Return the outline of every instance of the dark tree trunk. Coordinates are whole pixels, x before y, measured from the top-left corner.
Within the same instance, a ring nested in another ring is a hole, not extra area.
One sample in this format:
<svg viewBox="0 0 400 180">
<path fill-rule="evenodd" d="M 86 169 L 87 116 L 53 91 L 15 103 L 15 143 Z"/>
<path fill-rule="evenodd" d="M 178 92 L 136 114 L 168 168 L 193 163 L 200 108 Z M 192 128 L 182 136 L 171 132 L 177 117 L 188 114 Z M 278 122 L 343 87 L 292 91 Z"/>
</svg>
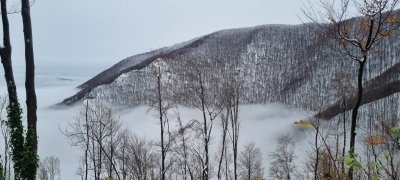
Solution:
<svg viewBox="0 0 400 180">
<path fill-rule="evenodd" d="M 350 148 L 349 152 L 350 156 L 354 156 L 355 148 L 355 139 L 356 133 L 357 117 L 359 108 L 361 104 L 363 89 L 363 84 L 362 82 L 363 78 L 363 74 L 365 63 L 367 59 L 366 55 L 363 59 L 363 61 L 359 61 L 358 78 L 358 85 L 357 87 L 358 91 L 357 96 L 357 100 L 352 112 L 351 122 L 350 141 Z M 349 169 L 348 178 L 351 180 L 353 179 L 353 171 L 354 171 L 353 167 L 350 167 Z"/>
<path fill-rule="evenodd" d="M 233 160 L 234 176 L 234 180 L 238 180 L 238 172 L 237 168 L 238 162 L 237 164 L 238 158 L 238 147 L 239 131 L 240 123 L 238 118 L 239 108 L 239 87 L 235 87 L 233 92 L 230 96 L 228 102 L 228 107 L 227 105 L 229 117 L 231 124 L 232 142 Z"/>
<path fill-rule="evenodd" d="M 237 180 L 238 175 L 237 172 L 237 164 L 238 146 L 238 136 L 237 121 L 236 117 L 232 117 L 235 115 L 231 112 L 231 117 L 232 135 L 233 136 L 232 139 L 233 157 L 234 173 L 234 180 Z"/>
<path fill-rule="evenodd" d="M 1 0 L 1 10 L 3 30 L 3 40 L 4 46 L 0 48 L 1 61 L 3 65 L 8 94 L 9 100 L 8 112 L 9 124 L 11 130 L 10 135 L 10 141 L 12 148 L 12 159 L 14 164 L 15 176 L 20 177 L 23 170 L 24 165 L 23 160 L 24 143 L 23 130 L 20 105 L 18 101 L 17 92 L 13 74 L 13 71 L 11 57 L 12 48 L 11 46 L 10 37 L 9 24 L 7 12 L 7 0 Z"/>
<path fill-rule="evenodd" d="M 248 167 L 247 172 L 248 170 L 247 175 L 247 180 L 251 180 L 251 164 L 250 159 L 248 163 Z M 252 152 L 249 152 L 249 157 L 251 157 L 250 153 Z M 235 173 L 235 178 L 237 178 L 236 175 Z"/>
<path fill-rule="evenodd" d="M 223 160 L 225 155 L 226 143 L 226 137 L 228 129 L 228 116 L 229 112 L 227 112 L 227 116 L 226 117 L 221 119 L 222 122 L 221 122 L 223 130 L 222 139 L 221 155 L 219 160 L 218 167 L 218 171 L 217 176 L 219 180 L 222 179 L 222 175 L 221 173 Z"/>
<path fill-rule="evenodd" d="M 103 130 L 102 128 L 103 126 L 101 122 L 99 122 L 99 135 L 100 139 L 98 141 L 97 139 L 98 147 L 98 154 L 99 152 L 98 159 L 98 169 L 97 174 L 98 172 L 97 176 L 98 180 L 102 179 L 99 177 L 101 177 L 102 169 L 103 160 L 102 155 L 102 146 L 103 148 L 102 144 Z"/>
<path fill-rule="evenodd" d="M 127 173 L 126 170 L 125 166 L 125 162 L 127 158 L 125 155 L 126 145 L 126 140 L 124 136 L 123 140 L 122 155 L 122 167 L 121 169 L 122 173 L 121 171 L 122 175 L 122 180 L 126 180 Z"/>
<path fill-rule="evenodd" d="M 346 129 L 346 112 L 344 109 L 343 116 L 343 132 L 344 130 L 343 137 L 343 142 L 342 157 L 344 157 L 346 152 L 346 135 L 347 137 L 346 132 L 347 134 Z M 345 168 L 344 161 L 341 162 L 342 168 L 341 166 L 342 170 L 342 173 L 345 174 Z M 344 95 L 343 98 L 343 107 L 346 107 L 346 100 Z"/>
<path fill-rule="evenodd" d="M 93 139 L 94 133 L 93 127 L 91 131 L 92 138 L 91 139 L 92 151 L 92 155 L 91 159 L 92 157 L 93 169 L 94 179 L 97 180 L 98 180 L 97 175 L 97 161 L 96 163 L 97 154 L 95 146 L 95 140 Z"/>
<path fill-rule="evenodd" d="M 319 154 L 318 139 L 319 130 L 319 126 L 316 126 L 316 130 L 315 139 L 314 145 L 316 150 L 316 158 L 314 168 L 314 178 L 315 180 L 318 179 L 318 172 L 319 158 Z"/>
<path fill-rule="evenodd" d="M 160 127 L 161 145 L 161 153 L 162 157 L 161 162 L 161 180 L 165 180 L 165 164 L 166 154 L 166 150 L 164 146 L 164 125 L 163 114 L 162 103 L 161 84 L 161 71 L 159 67 L 158 72 L 157 80 L 158 88 L 158 103 L 159 113 Z"/>
<path fill-rule="evenodd" d="M 35 74 L 34 57 L 33 46 L 32 27 L 30 13 L 30 4 L 29 0 L 21 0 L 21 12 L 22 16 L 25 46 L 26 75 L 25 83 L 26 93 L 27 115 L 27 124 L 26 147 L 27 158 L 26 165 L 26 174 L 28 180 L 34 180 L 36 176 L 36 172 L 38 164 L 37 148 L 37 126 L 36 128 L 37 120 L 37 113 L 36 115 L 37 107 L 37 103 L 35 89 Z"/>
<path fill-rule="evenodd" d="M 84 157 L 85 165 L 85 180 L 88 180 L 88 160 L 89 144 L 90 141 L 89 136 L 90 136 L 89 133 L 89 126 L 88 117 L 89 103 L 89 99 L 87 99 L 85 111 L 85 122 L 86 128 L 85 126 L 86 130 L 86 141 L 85 158 Z"/>
<path fill-rule="evenodd" d="M 199 73 L 199 82 L 201 94 L 201 106 L 203 114 L 203 125 L 204 143 L 205 159 L 203 173 L 203 180 L 208 180 L 209 178 L 209 149 L 208 144 L 209 146 L 208 132 L 207 119 L 205 105 L 205 97 L 204 88 L 202 80 L 202 75 L 203 74 Z"/>
</svg>

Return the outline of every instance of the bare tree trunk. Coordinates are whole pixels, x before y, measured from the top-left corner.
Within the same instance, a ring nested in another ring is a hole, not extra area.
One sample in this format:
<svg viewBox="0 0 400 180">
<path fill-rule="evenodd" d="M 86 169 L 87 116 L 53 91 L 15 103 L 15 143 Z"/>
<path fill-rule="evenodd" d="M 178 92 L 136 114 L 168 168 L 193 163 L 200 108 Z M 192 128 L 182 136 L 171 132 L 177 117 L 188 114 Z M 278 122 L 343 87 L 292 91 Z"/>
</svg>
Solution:
<svg viewBox="0 0 400 180">
<path fill-rule="evenodd" d="M 122 173 L 122 180 L 126 180 L 127 173 L 126 170 L 125 159 L 125 155 L 126 141 L 124 137 L 123 141 L 122 156 L 123 160 L 122 158 L 122 169 L 121 167 Z"/>
<path fill-rule="evenodd" d="M 188 160 L 188 155 L 186 141 L 184 136 L 182 139 L 183 143 L 184 153 L 185 165 L 187 168 L 187 170 L 189 174 L 191 180 L 194 180 L 194 176 L 190 166 L 189 166 L 188 162 L 187 158 Z"/>
<path fill-rule="evenodd" d="M 232 122 L 231 122 L 233 133 L 233 150 L 234 168 L 234 179 L 237 180 L 237 164 L 238 148 L 238 144 L 239 128 L 239 124 L 237 114 L 237 106 L 239 105 L 235 105 L 233 113 L 231 119 L 232 117 Z"/>
<path fill-rule="evenodd" d="M 357 100 L 352 112 L 351 126 L 350 137 L 350 148 L 349 153 L 354 159 L 355 145 L 355 139 L 356 133 L 357 119 L 358 111 L 361 104 L 362 99 L 363 87 L 363 82 L 362 84 L 363 78 L 363 74 L 365 63 L 368 57 L 364 56 L 363 61 L 359 61 L 358 80 L 358 85 L 357 87 L 358 91 L 357 96 Z M 353 179 L 353 171 L 354 171 L 353 167 L 350 167 L 349 170 L 348 174 L 348 178 L 351 180 Z"/>
<path fill-rule="evenodd" d="M 103 146 L 102 142 L 103 138 L 102 140 L 103 134 L 103 126 L 101 122 L 97 122 L 99 123 L 99 134 L 100 140 L 98 142 L 98 147 L 99 145 L 98 152 L 99 150 L 98 166 L 99 166 L 98 169 L 98 174 L 97 176 L 99 180 L 101 179 L 102 166 L 103 162 L 102 155 L 102 149 L 101 149 Z"/>
<path fill-rule="evenodd" d="M 251 151 L 248 151 L 248 155 L 246 155 L 250 158 L 249 159 L 247 162 L 247 180 L 251 180 L 251 168 L 252 170 L 251 161 Z"/>
<path fill-rule="evenodd" d="M 108 172 L 109 170 L 109 177 L 112 178 L 113 168 L 112 169 L 114 162 L 113 163 L 114 153 L 114 132 L 112 126 L 110 129 L 110 157 L 109 161 L 110 165 L 108 166 L 110 166 Z M 118 173 L 117 171 L 116 173 Z"/>
<path fill-rule="evenodd" d="M 228 159 L 227 149 L 225 147 L 225 179 L 228 179 L 229 175 L 229 166 L 228 161 L 229 157 Z"/>
<path fill-rule="evenodd" d="M 346 127 L 346 112 L 344 109 L 343 116 L 343 142 L 342 157 L 344 157 L 346 152 L 346 139 L 347 135 L 346 132 L 347 134 Z M 345 168 L 344 161 L 341 161 L 342 171 L 343 174 L 345 174 Z M 346 107 L 346 100 L 345 98 L 347 97 L 343 97 L 343 107 Z"/>
<path fill-rule="evenodd" d="M 98 180 L 97 175 L 97 170 L 96 155 L 97 153 L 95 147 L 95 141 L 92 137 L 92 160 L 93 165 L 94 179 L 97 180 Z M 91 131 L 92 136 L 93 136 L 94 132 L 93 133 L 93 128 Z"/>
<path fill-rule="evenodd" d="M 316 158 L 314 168 L 314 180 L 317 180 L 318 178 L 318 172 L 319 158 L 319 154 L 318 139 L 319 130 L 319 126 L 316 126 L 316 130 L 315 141 L 314 145 L 316 149 Z"/>
<path fill-rule="evenodd" d="M 178 121 L 180 130 L 179 130 L 181 138 L 182 144 L 183 153 L 184 163 L 184 177 L 186 180 L 186 175 L 189 174 L 191 180 L 195 179 L 194 178 L 193 174 L 188 162 L 188 153 L 186 141 L 185 135 L 186 127 L 184 127 L 180 118 L 179 113 L 177 119 Z"/>
<path fill-rule="evenodd" d="M 234 179 L 237 180 L 238 176 L 237 174 L 237 170 L 238 150 L 238 143 L 239 133 L 240 123 L 238 117 L 239 96 L 239 92 L 238 87 L 233 87 L 235 88 L 234 92 L 230 98 L 229 101 L 229 116 L 231 120 L 232 138 L 233 157 L 234 169 Z"/>
<path fill-rule="evenodd" d="M 21 0 L 21 12 L 22 16 L 24 33 L 25 49 L 26 73 L 26 77 L 25 86 L 26 90 L 27 118 L 27 124 L 26 147 L 26 151 L 29 155 L 26 166 L 27 167 L 26 172 L 28 180 L 34 180 L 36 176 L 36 172 L 38 164 L 37 149 L 37 113 L 36 115 L 37 107 L 37 102 L 35 90 L 35 73 L 34 58 L 33 45 L 32 28 L 30 12 L 30 4 L 29 0 Z"/>
<path fill-rule="evenodd" d="M 225 117 L 221 117 L 222 129 L 222 142 L 221 153 L 218 166 L 218 171 L 217 175 L 218 179 L 221 179 L 222 177 L 221 171 L 222 169 L 222 165 L 224 157 L 224 156 L 226 149 L 226 137 L 228 129 L 228 118 L 226 115 Z"/>
<path fill-rule="evenodd" d="M 86 130 L 86 142 L 85 157 L 84 162 L 85 160 L 85 180 L 88 180 L 88 159 L 89 143 L 90 139 L 89 138 L 89 128 L 88 115 L 89 103 L 89 99 L 85 100 L 87 101 L 85 111 L 85 122 L 86 128 L 85 126 Z"/>
<path fill-rule="evenodd" d="M 201 95 L 201 106 L 203 114 L 203 127 L 204 141 L 205 159 L 203 171 L 203 180 L 208 180 L 209 178 L 209 145 L 208 132 L 207 119 L 205 105 L 205 96 L 203 83 L 201 73 L 199 76 L 199 80 Z"/>
<path fill-rule="evenodd" d="M 109 165 L 113 168 L 116 173 L 117 179 L 120 180 L 121 180 L 121 178 L 117 170 L 117 168 L 110 155 L 107 154 L 103 146 L 99 146 L 99 150 L 103 152 L 104 152 L 105 157 L 112 163 Z M 100 180 L 101 168 L 100 168 L 98 175 L 98 179 Z"/>
<path fill-rule="evenodd" d="M 158 102 L 160 126 L 161 145 L 161 180 L 165 180 L 165 160 L 166 150 L 164 144 L 164 128 L 163 111 L 162 104 L 161 85 L 161 71 L 159 66 L 158 68 L 157 82 L 158 88 L 157 86 L 158 91 L 158 95 L 157 93 L 158 98 Z"/>
</svg>

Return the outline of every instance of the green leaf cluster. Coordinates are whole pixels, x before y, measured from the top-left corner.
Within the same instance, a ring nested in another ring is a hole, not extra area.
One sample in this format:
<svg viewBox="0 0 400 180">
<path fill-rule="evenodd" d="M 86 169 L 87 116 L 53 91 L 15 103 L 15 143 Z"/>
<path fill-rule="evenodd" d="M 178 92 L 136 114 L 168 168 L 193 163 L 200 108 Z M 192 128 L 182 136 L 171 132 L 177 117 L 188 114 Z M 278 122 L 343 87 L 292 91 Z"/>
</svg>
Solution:
<svg viewBox="0 0 400 180">
<path fill-rule="evenodd" d="M 390 135 L 393 140 L 398 141 L 400 140 L 400 128 L 399 126 L 395 126 L 395 127 L 390 128 Z"/>
<path fill-rule="evenodd" d="M 357 154 L 348 154 L 344 156 L 344 161 L 346 165 L 350 168 L 352 167 L 353 169 L 357 171 L 358 170 L 362 168 L 362 165 L 358 162 L 356 158 L 357 158 Z"/>
</svg>

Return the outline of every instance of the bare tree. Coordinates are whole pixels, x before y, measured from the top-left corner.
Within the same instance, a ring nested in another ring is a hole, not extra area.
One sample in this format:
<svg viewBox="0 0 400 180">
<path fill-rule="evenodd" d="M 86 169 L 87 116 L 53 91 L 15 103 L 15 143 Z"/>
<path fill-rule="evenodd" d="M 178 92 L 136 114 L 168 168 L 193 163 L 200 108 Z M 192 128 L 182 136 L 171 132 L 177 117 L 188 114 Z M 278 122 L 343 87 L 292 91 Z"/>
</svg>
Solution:
<svg viewBox="0 0 400 180">
<path fill-rule="evenodd" d="M 238 144 L 240 128 L 239 113 L 239 102 L 241 90 L 242 81 L 240 77 L 240 71 L 238 71 L 233 74 L 228 73 L 227 77 L 228 81 L 224 83 L 223 88 L 223 92 L 220 98 L 220 100 L 223 105 L 223 110 L 220 115 L 221 123 L 221 129 L 222 141 L 220 147 L 220 153 L 218 163 L 218 174 L 217 172 L 218 179 L 222 179 L 222 167 L 223 161 L 227 156 L 228 144 L 232 145 L 233 165 L 233 175 L 234 179 L 238 178 L 237 166 L 238 162 Z"/>
<path fill-rule="evenodd" d="M 91 168 L 95 179 L 101 179 L 103 172 L 107 172 L 111 174 L 110 170 L 106 171 L 104 167 L 108 162 L 109 168 L 113 169 L 118 179 L 120 179 L 120 176 L 118 172 L 114 158 L 115 151 L 112 149 L 115 147 L 116 135 L 119 131 L 120 125 L 118 118 L 113 114 L 112 110 L 103 104 L 97 102 L 91 107 L 86 107 L 74 121 L 69 124 L 69 128 L 66 129 L 64 133 L 70 140 L 72 144 L 81 148 L 84 149 L 85 153 L 84 158 L 88 157 L 92 164 Z M 87 150 L 87 144 L 89 141 L 90 148 Z M 85 160 L 85 166 L 88 164 Z M 85 171 L 85 177 L 87 176 Z"/>
<path fill-rule="evenodd" d="M 358 63 L 357 88 L 357 98 L 352 111 L 350 137 L 350 145 L 349 154 L 354 157 L 355 149 L 355 143 L 357 120 L 358 111 L 362 101 L 363 89 L 363 76 L 366 62 L 370 56 L 374 55 L 374 50 L 376 46 L 386 38 L 392 36 L 396 31 L 400 25 L 400 18 L 394 14 L 394 10 L 398 3 L 398 0 L 384 0 L 380 1 L 374 0 L 343 0 L 338 4 L 336 4 L 332 1 L 321 1 L 322 8 L 325 12 L 322 16 L 330 21 L 326 24 L 321 24 L 314 13 L 305 13 L 309 18 L 325 30 L 325 37 L 332 39 L 334 43 L 331 47 L 341 53 Z M 355 13 L 362 16 L 353 21 L 345 20 L 350 17 L 347 15 Z M 353 167 L 350 167 L 348 174 L 348 178 L 353 180 Z"/>
<path fill-rule="evenodd" d="M 63 133 L 68 137 L 70 141 L 72 146 L 77 146 L 85 151 L 83 159 L 84 163 L 84 170 L 83 175 L 85 180 L 87 180 L 89 172 L 89 162 L 88 164 L 89 158 L 89 151 L 91 150 L 88 145 L 89 145 L 91 137 L 90 131 L 90 127 L 89 110 L 89 105 L 87 101 L 87 103 L 84 107 L 83 106 L 84 110 L 80 111 L 79 115 L 69 124 L 69 128 L 66 129 Z"/>
<path fill-rule="evenodd" d="M 255 180 L 259 179 L 263 177 L 264 171 L 262 163 L 262 159 L 263 159 L 260 149 L 256 147 L 254 143 L 250 143 L 245 146 L 245 147 L 243 151 L 241 151 L 238 164 L 240 168 L 240 174 L 242 177 L 242 179 L 249 180 Z"/>
<path fill-rule="evenodd" d="M 125 129 L 118 134 L 120 140 L 116 148 L 120 150 L 118 151 L 116 151 L 116 158 L 118 162 L 120 168 L 122 179 L 122 180 L 126 180 L 128 175 L 127 168 L 128 161 L 129 155 L 127 152 L 128 147 L 130 139 L 130 134 L 129 130 Z"/>
<path fill-rule="evenodd" d="M 39 177 L 46 177 L 46 179 L 51 180 L 55 180 L 57 176 L 59 180 L 60 178 L 60 161 L 58 157 L 50 156 L 51 157 L 47 157 L 41 161 L 39 165 L 40 175 Z"/>
<path fill-rule="evenodd" d="M 154 97 L 150 100 L 153 107 L 158 112 L 157 117 L 159 118 L 160 128 L 160 136 L 161 158 L 161 168 L 160 172 L 161 176 L 161 180 L 165 180 L 167 171 L 166 164 L 167 153 L 169 149 L 171 144 L 171 140 L 169 127 L 169 123 L 167 114 L 172 105 L 169 96 L 168 91 L 170 83 L 170 74 L 166 68 L 166 64 L 162 59 L 157 59 L 152 65 L 153 70 L 156 78 L 156 91 L 153 93 Z M 168 137 L 164 137 L 166 134 Z"/>
<path fill-rule="evenodd" d="M 86 138 L 84 139 L 86 143 L 84 158 L 85 178 L 85 180 L 89 179 L 88 178 L 88 171 L 89 169 L 88 165 L 88 161 L 89 143 L 90 143 L 89 136 L 89 121 L 88 117 L 89 105 L 89 100 L 91 99 L 88 94 L 86 100 L 85 112 L 84 116 L 85 120 L 84 128 L 86 131 Z"/>
<path fill-rule="evenodd" d="M 217 175 L 218 179 L 222 179 L 222 177 L 223 163 L 226 156 L 228 145 L 228 139 L 227 139 L 229 123 L 229 119 L 223 114 L 222 113 L 220 117 L 221 121 L 221 125 L 222 133 L 221 131 L 222 136 L 221 137 L 222 141 L 220 147 L 220 152 L 218 164 L 218 168 Z"/>
<path fill-rule="evenodd" d="M 210 177 L 210 154 L 209 150 L 211 135 L 213 127 L 214 120 L 218 117 L 224 108 L 221 103 L 218 102 L 213 94 L 218 92 L 210 92 L 213 87 L 211 83 L 215 83 L 217 81 L 209 77 L 206 80 L 206 76 L 209 69 L 209 65 L 205 64 L 201 64 L 194 61 L 187 60 L 187 61 L 182 62 L 184 69 L 184 85 L 182 95 L 188 100 L 190 105 L 200 110 L 202 114 L 202 120 L 194 120 L 194 128 L 199 134 L 203 142 L 203 152 L 196 151 L 196 153 L 200 159 L 202 166 L 202 180 L 208 180 Z"/>
<path fill-rule="evenodd" d="M 76 169 L 75 174 L 81 178 L 81 180 L 85 180 L 85 171 L 84 167 L 81 167 L 86 165 L 84 165 L 85 161 L 84 163 L 85 160 L 83 159 L 82 161 L 82 158 L 79 162 L 79 167 Z"/>
<path fill-rule="evenodd" d="M 105 152 L 106 156 L 106 164 L 108 172 L 108 176 L 109 178 L 113 178 L 115 173 L 116 176 L 120 176 L 116 167 L 117 166 L 116 161 L 116 156 L 118 149 L 116 149 L 121 140 L 119 134 L 120 125 L 119 123 L 115 123 L 115 124 L 108 127 L 109 131 L 109 136 L 106 141 L 105 146 L 103 149 L 107 152 Z"/>
<path fill-rule="evenodd" d="M 124 148 L 123 152 L 127 154 L 123 156 L 122 155 L 120 150 L 118 156 L 119 161 L 124 161 L 124 172 L 121 174 L 125 174 L 126 179 L 141 179 L 145 180 L 152 179 L 156 179 L 158 176 L 158 164 L 159 158 L 154 150 L 153 144 L 143 139 L 141 139 L 136 136 L 129 133 L 129 131 L 125 131 L 126 135 L 122 137 L 127 138 L 125 142 L 128 142 Z"/>
<path fill-rule="evenodd" d="M 230 120 L 230 129 L 231 141 L 233 153 L 234 178 L 236 180 L 237 180 L 238 176 L 237 172 L 238 158 L 238 144 L 240 128 L 239 113 L 239 107 L 240 97 L 242 82 L 241 75 L 239 70 L 237 70 L 233 76 L 229 76 L 231 77 L 230 83 L 224 87 L 226 87 L 224 93 L 224 100 L 223 100 L 227 118 Z"/>
<path fill-rule="evenodd" d="M 188 179 L 188 176 L 191 180 L 195 179 L 195 178 L 190 161 L 191 154 L 190 153 L 190 145 L 188 145 L 188 141 L 190 141 L 187 136 L 188 132 L 191 128 L 192 124 L 188 123 L 190 124 L 184 125 L 184 124 L 179 113 L 178 108 L 175 109 L 177 109 L 176 114 L 176 118 L 178 122 L 178 127 L 176 135 L 178 140 L 176 142 L 176 148 L 174 148 L 174 152 L 177 154 L 177 158 L 180 159 L 179 163 L 176 165 L 181 166 L 176 169 L 182 169 L 182 176 L 184 180 Z"/>
<path fill-rule="evenodd" d="M 289 180 L 292 178 L 292 174 L 296 167 L 294 161 L 295 158 L 293 146 L 291 138 L 288 136 L 281 136 L 278 141 L 278 145 L 275 150 L 276 151 L 269 154 L 269 158 L 272 160 L 270 169 L 269 170 L 269 176 L 273 178 L 280 179 L 285 179 Z"/>
<path fill-rule="evenodd" d="M 38 171 L 39 169 L 38 175 L 38 179 L 41 180 L 49 180 L 49 177 L 48 172 L 46 166 L 42 163 L 44 162 L 40 162 L 39 165 Z"/>
<path fill-rule="evenodd" d="M 113 160 L 113 156 L 114 152 L 109 152 L 106 150 L 107 144 L 114 143 L 109 141 L 115 140 L 113 138 L 119 130 L 120 126 L 119 119 L 113 114 L 112 110 L 103 104 L 99 103 L 94 105 L 92 112 L 91 132 L 92 146 L 92 154 L 94 165 L 97 164 L 97 167 L 94 167 L 97 174 L 96 176 L 99 180 L 103 171 L 105 162 L 103 162 L 103 159 L 107 159 L 111 167 L 115 170 L 117 178 L 120 179 L 120 177 Z"/>
<path fill-rule="evenodd" d="M 346 117 L 346 113 L 345 106 L 346 108 L 348 102 L 347 101 L 348 97 L 350 96 L 354 89 L 350 82 L 350 75 L 346 73 L 340 72 L 334 74 L 333 79 L 332 77 L 333 84 L 336 88 L 335 89 L 335 96 L 339 97 L 340 99 L 340 103 L 341 107 L 343 110 L 342 114 L 342 118 L 339 117 L 337 128 L 338 132 L 337 133 L 337 142 L 336 147 L 339 148 L 339 140 L 340 132 L 339 134 L 340 124 L 342 120 L 342 128 L 343 134 L 342 132 L 343 137 L 342 146 L 342 152 L 341 156 L 344 157 L 346 153 L 346 137 L 347 139 L 346 124 L 347 119 Z M 341 168 L 343 174 L 345 170 L 344 162 L 343 160 L 341 164 L 342 170 Z M 338 154 L 339 150 L 336 150 L 336 154 Z M 336 155 L 336 159 L 337 157 L 339 155 Z"/>
</svg>

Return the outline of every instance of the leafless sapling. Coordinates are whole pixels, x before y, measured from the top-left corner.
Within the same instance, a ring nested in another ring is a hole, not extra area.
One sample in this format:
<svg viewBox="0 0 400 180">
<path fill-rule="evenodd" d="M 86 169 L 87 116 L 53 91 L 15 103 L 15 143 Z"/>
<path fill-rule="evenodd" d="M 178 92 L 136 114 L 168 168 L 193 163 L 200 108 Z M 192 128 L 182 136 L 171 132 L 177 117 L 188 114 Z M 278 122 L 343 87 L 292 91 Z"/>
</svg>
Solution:
<svg viewBox="0 0 400 180">
<path fill-rule="evenodd" d="M 264 170 L 262 161 L 263 159 L 260 149 L 256 147 L 254 143 L 250 143 L 245 146 L 243 152 L 242 150 L 240 154 L 238 163 L 240 171 L 240 176 L 241 174 L 242 179 L 249 180 L 254 180 L 262 178 L 264 174 Z"/>
</svg>

